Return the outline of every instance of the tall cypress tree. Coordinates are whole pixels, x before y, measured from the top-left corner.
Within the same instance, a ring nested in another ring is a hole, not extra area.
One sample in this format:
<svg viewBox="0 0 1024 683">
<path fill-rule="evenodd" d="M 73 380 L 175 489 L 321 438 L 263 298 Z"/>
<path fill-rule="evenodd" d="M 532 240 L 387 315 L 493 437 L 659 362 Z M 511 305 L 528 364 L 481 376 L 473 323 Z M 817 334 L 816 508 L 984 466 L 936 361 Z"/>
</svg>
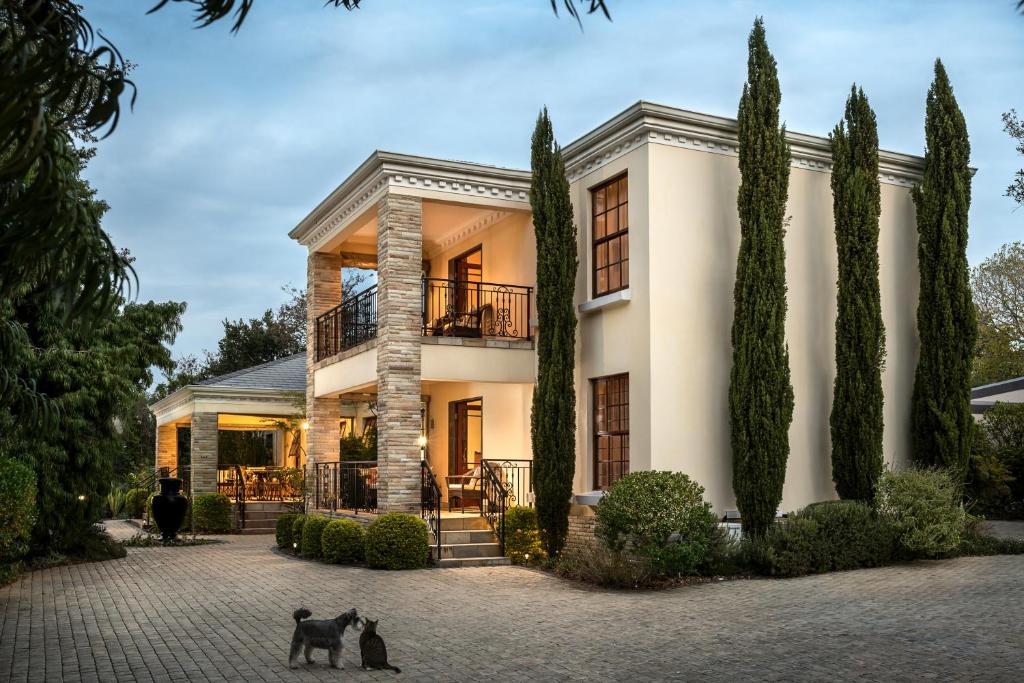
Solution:
<svg viewBox="0 0 1024 683">
<path fill-rule="evenodd" d="M 530 196 L 536 240 L 537 261 L 538 377 L 533 396 L 531 432 L 537 516 L 542 540 L 550 557 L 556 556 L 564 545 L 568 529 L 568 517 L 575 466 L 575 395 L 574 376 L 576 320 L 573 301 L 578 263 L 576 233 L 568 183 L 560 149 L 555 141 L 546 107 L 539 116 L 532 139 L 532 175 Z"/>
<path fill-rule="evenodd" d="M 962 479 L 968 461 L 973 423 L 970 407 L 972 357 L 977 333 L 974 307 L 969 286 L 969 271 L 966 254 L 971 175 L 969 164 L 970 146 L 964 117 L 957 104 L 942 62 L 936 59 L 934 79 L 927 96 L 926 117 L 926 150 L 923 177 L 913 196 L 917 211 L 920 298 L 918 310 L 920 352 L 915 378 L 911 412 L 913 457 L 918 464 L 950 468 Z"/>
<path fill-rule="evenodd" d="M 788 433 L 793 411 L 793 395 L 784 329 L 786 306 L 784 219 L 788 190 L 790 153 L 785 138 L 785 128 L 779 125 L 780 90 L 775 60 L 767 47 L 763 19 L 757 18 L 749 38 L 748 76 L 739 105 L 738 117 L 739 163 L 741 178 L 737 201 L 741 232 L 734 296 L 735 311 L 732 330 L 733 364 L 730 381 L 729 401 L 733 468 L 733 487 L 745 530 L 758 534 L 769 528 L 781 499 L 789 450 Z"/>
<path fill-rule="evenodd" d="M 876 118 L 863 91 L 854 85 L 846 104 L 844 120 L 837 125 L 832 134 L 833 167 L 831 179 L 835 231 L 838 255 L 838 284 L 836 332 L 836 372 L 831 418 L 832 474 L 838 494 L 845 499 L 871 500 L 875 484 L 882 471 L 883 403 L 881 372 L 885 351 L 884 325 L 881 317 L 878 245 L 880 205 L 880 189 L 878 177 L 878 139 Z"/>
</svg>

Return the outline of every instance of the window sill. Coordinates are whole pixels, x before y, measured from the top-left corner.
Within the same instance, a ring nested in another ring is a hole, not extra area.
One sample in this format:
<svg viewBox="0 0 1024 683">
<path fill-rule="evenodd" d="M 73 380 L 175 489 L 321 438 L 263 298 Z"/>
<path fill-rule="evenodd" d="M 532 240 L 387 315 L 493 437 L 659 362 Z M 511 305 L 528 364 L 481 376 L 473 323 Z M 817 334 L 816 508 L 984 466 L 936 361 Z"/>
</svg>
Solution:
<svg viewBox="0 0 1024 683">
<path fill-rule="evenodd" d="M 578 309 L 581 313 L 589 313 L 610 307 L 626 303 L 631 300 L 631 289 L 627 288 L 615 292 L 598 297 L 586 302 L 579 304 Z"/>
</svg>

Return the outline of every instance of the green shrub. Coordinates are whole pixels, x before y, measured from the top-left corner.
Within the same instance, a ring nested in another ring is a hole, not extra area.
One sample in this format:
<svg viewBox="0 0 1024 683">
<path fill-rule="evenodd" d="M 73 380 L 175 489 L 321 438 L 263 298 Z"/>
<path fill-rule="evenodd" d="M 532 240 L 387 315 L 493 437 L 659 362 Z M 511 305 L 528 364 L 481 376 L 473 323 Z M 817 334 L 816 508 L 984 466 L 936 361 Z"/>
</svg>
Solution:
<svg viewBox="0 0 1024 683">
<path fill-rule="evenodd" d="M 742 557 L 743 545 L 725 526 L 716 524 L 709 537 L 709 543 L 707 552 L 697 569 L 697 573 L 704 576 L 713 576 L 732 575 L 744 573 L 747 569 Z"/>
<path fill-rule="evenodd" d="M 322 551 L 321 544 L 323 530 L 331 520 L 330 518 L 317 515 L 309 515 L 303 527 L 300 544 L 301 554 L 305 557 L 313 559 L 320 559 Z"/>
<path fill-rule="evenodd" d="M 429 532 L 426 523 L 417 516 L 401 513 L 387 513 L 377 518 L 368 527 L 365 542 L 366 559 L 371 568 L 386 569 L 414 569 L 424 567 L 429 559 Z"/>
<path fill-rule="evenodd" d="M 147 502 L 151 494 L 150 490 L 142 488 L 135 488 L 127 491 L 125 497 L 124 510 L 128 517 L 132 519 L 140 519 L 145 517 L 147 508 Z"/>
<path fill-rule="evenodd" d="M 32 528 L 36 518 L 36 477 L 31 467 L 19 461 L 6 457 L 0 457 L 0 574 L 9 573 L 11 579 L 17 573 L 13 567 L 28 551 Z M 4 583 L 4 578 L 0 575 L 0 583 Z"/>
<path fill-rule="evenodd" d="M 937 469 L 908 468 L 898 472 L 888 471 L 882 474 L 877 488 L 876 501 L 877 512 L 893 525 L 900 549 L 910 557 L 937 557 L 953 552 L 959 545 L 966 526 L 966 514 L 961 505 L 961 492 L 948 471 Z"/>
<path fill-rule="evenodd" d="M 227 496 L 217 493 L 207 493 L 194 496 L 192 503 L 192 521 L 195 532 L 206 533 L 212 532 L 219 533 L 232 531 L 231 515 L 232 511 L 232 503 Z"/>
<path fill-rule="evenodd" d="M 303 535 L 303 529 L 306 519 L 306 515 L 298 515 L 294 520 L 291 533 L 292 547 L 293 552 L 297 553 L 299 552 Z"/>
<path fill-rule="evenodd" d="M 1006 539 L 993 536 L 986 533 L 981 520 L 973 519 L 968 522 L 956 554 L 960 556 L 1020 555 L 1024 553 L 1024 539 Z"/>
<path fill-rule="evenodd" d="M 557 574 L 562 577 L 606 587 L 619 588 L 643 588 L 651 585 L 657 580 L 657 573 L 653 571 L 647 558 L 628 554 L 623 551 L 610 549 L 596 539 L 589 542 L 568 546 L 561 552 L 556 561 L 554 569 Z"/>
<path fill-rule="evenodd" d="M 796 515 L 817 522 L 824 571 L 831 571 L 880 566 L 892 562 L 896 554 L 896 541 L 893 527 L 887 520 L 880 517 L 871 506 L 863 502 L 850 500 L 838 500 L 812 504 Z"/>
<path fill-rule="evenodd" d="M 763 535 L 749 539 L 749 561 L 759 573 L 771 576 L 791 577 L 826 571 L 828 564 L 826 552 L 820 537 L 818 524 L 815 520 L 794 516 L 776 521 Z"/>
<path fill-rule="evenodd" d="M 685 474 L 677 472 L 642 471 L 627 475 L 614 484 L 597 506 L 597 522 L 595 533 L 611 550 L 644 556 L 649 562 L 652 570 L 664 576 L 694 573 L 708 552 L 717 524 L 709 503 L 703 500 L 704 489 Z"/>
<path fill-rule="evenodd" d="M 302 516 L 294 514 L 282 514 L 276 519 L 275 535 L 277 546 L 283 549 L 292 549 L 293 538 L 292 535 L 292 530 L 296 518 Z"/>
<path fill-rule="evenodd" d="M 1017 458 L 1012 448 L 1008 449 L 997 446 L 984 419 L 976 425 L 972 441 L 972 450 L 967 470 L 964 494 L 965 500 L 972 513 L 992 517 L 1009 517 L 1014 515 L 1015 509 L 1012 485 L 1016 480 L 1012 467 Z M 988 413 L 994 413 L 993 419 L 998 426 L 1006 416 L 1005 411 L 993 408 Z M 1012 411 L 1009 416 L 1016 415 Z"/>
<path fill-rule="evenodd" d="M 330 521 L 323 531 L 321 541 L 321 553 L 324 561 L 332 564 L 362 562 L 365 557 L 365 543 L 366 531 L 363 525 L 353 520 L 347 519 L 336 519 Z"/>
<path fill-rule="evenodd" d="M 111 489 L 108 493 L 106 498 L 107 506 L 111 519 L 119 519 L 124 514 L 126 499 L 126 494 L 124 490 L 112 484 Z"/>
<path fill-rule="evenodd" d="M 506 511 L 504 519 L 504 554 L 516 564 L 527 564 L 532 561 L 543 561 L 547 556 L 540 539 L 536 510 L 530 507 L 522 506 L 516 506 Z"/>
</svg>

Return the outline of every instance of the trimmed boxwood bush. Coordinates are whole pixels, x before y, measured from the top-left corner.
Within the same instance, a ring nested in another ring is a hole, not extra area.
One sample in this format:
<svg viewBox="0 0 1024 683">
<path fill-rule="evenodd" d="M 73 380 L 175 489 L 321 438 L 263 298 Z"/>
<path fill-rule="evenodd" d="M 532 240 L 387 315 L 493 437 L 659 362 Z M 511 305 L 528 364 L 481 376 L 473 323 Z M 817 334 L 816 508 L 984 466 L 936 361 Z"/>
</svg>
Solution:
<svg viewBox="0 0 1024 683">
<path fill-rule="evenodd" d="M 388 513 L 379 517 L 369 525 L 365 541 L 366 560 L 371 568 L 386 569 L 415 569 L 424 567 L 429 559 L 429 531 L 426 523 L 417 516 L 403 513 Z"/>
<path fill-rule="evenodd" d="M 881 517 L 867 504 L 856 501 L 828 501 L 814 504 L 773 524 L 762 537 L 752 539 L 749 551 L 751 563 L 756 571 L 767 575 L 786 577 L 883 565 L 894 560 L 896 555 L 895 531 L 886 518 Z"/>
<path fill-rule="evenodd" d="M 882 474 L 877 487 L 876 507 L 879 513 L 893 525 L 900 548 L 908 557 L 937 557 L 951 553 L 959 546 L 966 527 L 967 515 L 961 504 L 961 492 L 950 473 L 940 469 L 908 468 L 898 472 L 888 471 Z"/>
<path fill-rule="evenodd" d="M 292 536 L 292 529 L 296 518 L 300 516 L 292 513 L 287 513 L 279 516 L 276 521 L 275 534 L 277 546 L 283 549 L 291 549 L 293 541 Z"/>
<path fill-rule="evenodd" d="M 125 496 L 125 502 L 124 509 L 129 518 L 136 519 L 140 519 L 146 517 L 147 506 L 151 493 L 148 489 L 136 488 L 128 490 Z"/>
<path fill-rule="evenodd" d="M 547 555 L 540 540 L 536 510 L 530 507 L 522 506 L 516 506 L 506 511 L 504 519 L 504 554 L 516 564 L 524 564 L 545 559 Z"/>
<path fill-rule="evenodd" d="M 36 479 L 34 471 L 28 465 L 8 457 L 0 457 L 0 584 L 5 582 L 5 574 L 12 578 L 15 572 L 12 566 L 27 553 L 32 529 L 36 515 Z"/>
<path fill-rule="evenodd" d="M 703 500 L 704 488 L 681 472 L 642 471 L 627 475 L 614 484 L 597 506 L 597 521 L 595 533 L 612 551 L 626 551 L 646 559 L 656 573 L 667 576 L 694 573 L 703 560 L 710 546 L 717 522 L 709 504 Z"/>
<path fill-rule="evenodd" d="M 301 554 L 305 557 L 313 559 L 320 559 L 322 551 L 321 544 L 323 530 L 331 520 L 330 518 L 317 515 L 310 515 L 307 518 L 303 527 L 300 543 Z"/>
<path fill-rule="evenodd" d="M 192 520 L 195 531 L 203 533 L 213 532 L 218 533 L 228 532 L 232 530 L 231 520 L 232 504 L 227 496 L 217 493 L 204 493 L 194 497 L 192 503 Z"/>
<path fill-rule="evenodd" d="M 306 520 L 306 515 L 297 515 L 293 522 L 291 534 L 292 550 L 297 553 L 300 551 L 304 525 Z"/>
<path fill-rule="evenodd" d="M 365 541 L 366 531 L 363 525 L 353 520 L 347 519 L 334 519 L 327 524 L 322 533 L 321 540 L 321 555 L 324 561 L 332 564 L 362 562 L 365 557 Z"/>
</svg>

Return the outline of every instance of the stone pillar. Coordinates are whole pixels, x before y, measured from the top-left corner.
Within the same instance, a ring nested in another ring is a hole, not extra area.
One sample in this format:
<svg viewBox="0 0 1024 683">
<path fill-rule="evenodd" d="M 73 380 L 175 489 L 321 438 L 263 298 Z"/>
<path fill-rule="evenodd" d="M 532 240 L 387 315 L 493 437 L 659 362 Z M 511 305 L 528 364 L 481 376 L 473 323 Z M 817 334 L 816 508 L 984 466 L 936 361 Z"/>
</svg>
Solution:
<svg viewBox="0 0 1024 683">
<path fill-rule="evenodd" d="M 337 461 L 340 455 L 339 448 L 340 431 L 339 427 L 341 403 L 337 397 L 314 398 L 314 365 L 316 361 L 316 338 L 315 321 L 318 316 L 341 303 L 341 280 L 342 256 L 311 251 L 307 260 L 307 317 L 306 416 L 309 426 L 306 435 L 307 477 L 312 481 L 313 465 L 317 462 Z"/>
<path fill-rule="evenodd" d="M 379 464 L 378 505 L 384 511 L 419 511 L 421 498 L 419 437 L 421 430 L 420 410 L 421 382 L 421 348 L 422 206 L 419 198 L 388 193 L 378 206 L 378 335 L 377 339 L 378 413 L 378 458 Z"/>
<path fill-rule="evenodd" d="M 192 495 L 217 492 L 217 470 L 218 460 L 217 449 L 218 427 L 218 413 L 201 412 L 192 414 L 191 431 L 191 483 Z"/>
<path fill-rule="evenodd" d="M 164 468 L 173 469 L 177 467 L 177 426 L 174 424 L 159 425 L 156 429 L 155 458 L 155 466 L 157 469 Z"/>
</svg>

